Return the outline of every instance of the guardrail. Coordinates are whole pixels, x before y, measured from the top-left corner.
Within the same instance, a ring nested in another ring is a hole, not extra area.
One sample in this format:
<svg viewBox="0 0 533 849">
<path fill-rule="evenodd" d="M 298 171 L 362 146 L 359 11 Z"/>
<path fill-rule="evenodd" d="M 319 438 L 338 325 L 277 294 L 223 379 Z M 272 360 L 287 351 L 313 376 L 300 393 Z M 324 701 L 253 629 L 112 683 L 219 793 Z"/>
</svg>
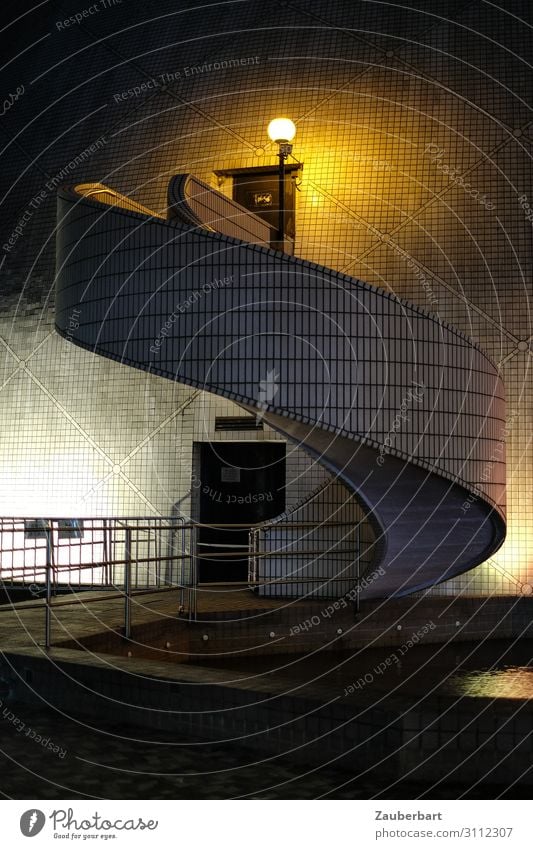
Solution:
<svg viewBox="0 0 533 849">
<path fill-rule="evenodd" d="M 327 597 L 341 596 L 357 585 L 362 573 L 361 564 L 362 556 L 360 522 L 332 521 L 297 521 L 283 520 L 279 522 L 272 522 L 250 530 L 249 581 L 262 588 L 262 594 L 266 594 L 266 588 L 276 587 L 276 594 L 284 596 Z M 286 567 L 287 558 L 292 558 L 290 570 Z M 331 570 L 332 560 L 337 568 Z"/>
<path fill-rule="evenodd" d="M 124 597 L 124 630 L 127 637 L 131 636 L 131 598 L 134 593 L 181 589 L 182 596 L 189 579 L 191 553 L 187 550 L 183 519 L 178 517 L 116 517 L 71 519 L 51 517 L 27 518 L 0 518 L 0 579 L 4 585 L 27 587 L 36 599 L 45 595 L 45 646 L 50 647 L 53 598 L 62 590 L 108 590 Z M 60 604 L 81 603 L 81 598 L 62 600 Z"/>
<path fill-rule="evenodd" d="M 120 585 L 124 580 L 123 567 L 128 558 L 136 562 L 134 582 L 138 587 L 153 588 L 176 582 L 177 572 L 174 562 L 178 553 L 177 543 L 183 520 L 176 517 L 152 517 L 118 517 L 71 519 L 51 517 L 37 518 L 0 518 L 0 576 L 3 581 L 15 581 L 26 586 L 38 585 L 46 580 L 46 568 L 49 564 L 56 573 L 55 583 L 86 589 Z M 129 557 L 126 556 L 127 530 L 131 531 L 131 548 Z"/>
<path fill-rule="evenodd" d="M 108 590 L 107 598 L 124 598 L 124 636 L 130 639 L 132 627 L 132 599 L 134 595 L 179 590 L 178 614 L 191 622 L 198 618 L 199 560 L 207 555 L 210 561 L 244 558 L 248 560 L 248 579 L 238 584 L 264 593 L 275 587 L 295 587 L 302 596 L 312 598 L 317 587 L 335 587 L 340 583 L 356 586 L 359 579 L 359 530 L 345 522 L 282 522 L 277 527 L 298 533 L 280 546 L 266 550 L 264 534 L 272 525 L 228 524 L 209 524 L 185 520 L 180 517 L 123 517 L 71 519 L 48 518 L 0 518 L 0 577 L 4 586 L 8 583 L 28 587 L 36 598 L 45 595 L 45 646 L 50 648 L 53 607 L 101 600 L 102 596 L 54 599 L 61 590 Z M 198 531 L 202 529 L 249 530 L 249 546 L 215 545 L 212 551 L 199 553 Z M 348 558 L 351 570 L 348 576 L 344 565 L 335 576 L 321 575 L 319 565 L 324 558 L 338 557 Z M 334 530 L 334 545 L 316 548 L 317 532 L 324 538 Z M 287 559 L 297 557 L 296 567 L 287 568 Z M 260 562 L 276 565 L 260 570 Z M 346 534 L 338 533 L 344 526 L 350 529 Z M 200 589 L 207 589 L 209 585 L 201 584 Z"/>
</svg>

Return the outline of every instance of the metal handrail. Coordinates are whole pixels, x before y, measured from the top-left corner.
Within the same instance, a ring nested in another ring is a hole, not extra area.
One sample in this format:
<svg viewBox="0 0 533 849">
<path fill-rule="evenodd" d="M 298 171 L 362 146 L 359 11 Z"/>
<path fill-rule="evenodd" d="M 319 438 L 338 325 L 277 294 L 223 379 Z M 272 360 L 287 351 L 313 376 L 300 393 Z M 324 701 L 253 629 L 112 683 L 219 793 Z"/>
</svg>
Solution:
<svg viewBox="0 0 533 849">
<path fill-rule="evenodd" d="M 27 529 L 28 517 L 0 518 L 1 553 L 13 555 L 8 570 L 12 580 L 25 582 L 28 575 L 36 581 L 38 575 L 43 575 L 45 584 L 45 647 L 51 646 L 52 608 L 101 600 L 102 597 L 53 600 L 62 582 L 72 590 L 77 585 L 71 583 L 72 572 L 78 575 L 78 588 L 94 587 L 94 569 L 100 578 L 96 586 L 116 588 L 116 592 L 106 598 L 124 598 L 124 636 L 130 640 L 132 629 L 132 597 L 139 595 L 179 590 L 179 612 L 195 622 L 198 612 L 198 573 L 199 549 L 205 544 L 197 542 L 200 529 L 249 530 L 249 546 L 234 545 L 228 550 L 201 553 L 211 560 L 223 563 L 228 559 L 242 556 L 248 551 L 249 569 L 248 581 L 234 583 L 252 588 L 317 583 L 337 584 L 352 580 L 352 576 L 335 576 L 290 574 L 283 576 L 259 576 L 258 564 L 273 558 L 307 557 L 312 558 L 352 555 L 357 566 L 357 581 L 359 577 L 358 561 L 360 553 L 359 538 L 354 548 L 339 547 L 332 544 L 327 548 L 276 548 L 269 551 L 259 551 L 259 536 L 273 525 L 269 523 L 213 523 L 197 522 L 180 517 L 142 517 L 82 517 L 81 536 L 59 539 L 59 531 L 67 529 L 65 517 L 37 517 L 43 525 Z M 324 529 L 354 527 L 353 522 L 341 521 L 284 521 L 273 526 L 277 530 Z M 33 564 L 15 565 L 15 558 L 27 552 L 32 555 Z M 42 536 L 23 537 L 28 543 L 22 546 L 15 538 L 17 534 L 28 532 L 42 532 Z M 68 553 L 69 563 L 57 562 L 56 554 L 63 556 L 64 551 Z M 82 576 L 90 570 L 92 584 L 82 583 Z M 80 562 L 72 562 L 71 552 L 78 552 Z M 44 553 L 45 563 L 37 563 L 38 552 Z M 82 562 L 82 552 L 91 556 L 91 562 Z M 4 537 L 7 533 L 12 545 L 4 545 Z M 160 566 L 167 563 L 162 579 Z M 120 567 L 119 581 L 114 567 Z M 64 583 L 63 577 L 68 571 L 68 582 Z M 155 574 L 149 567 L 154 564 Z"/>
</svg>

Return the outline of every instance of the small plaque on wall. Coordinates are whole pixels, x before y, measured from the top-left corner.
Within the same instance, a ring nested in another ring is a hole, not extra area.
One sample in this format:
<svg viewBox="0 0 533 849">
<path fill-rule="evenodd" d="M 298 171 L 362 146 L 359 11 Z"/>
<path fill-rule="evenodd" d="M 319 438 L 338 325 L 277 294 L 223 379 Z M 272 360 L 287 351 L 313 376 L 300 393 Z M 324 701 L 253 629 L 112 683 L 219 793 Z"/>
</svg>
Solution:
<svg viewBox="0 0 533 849">
<path fill-rule="evenodd" d="M 272 192 L 266 191 L 260 191 L 256 192 L 248 192 L 248 201 L 251 208 L 265 208 L 272 207 L 273 203 L 273 197 Z"/>
<path fill-rule="evenodd" d="M 25 539 L 30 539 L 47 538 L 50 531 L 50 522 L 46 519 L 38 518 L 36 519 L 28 519 L 24 520 Z"/>
<path fill-rule="evenodd" d="M 221 469 L 221 482 L 234 483 L 240 483 L 240 468 L 235 467 L 231 466 L 222 466 Z"/>
</svg>

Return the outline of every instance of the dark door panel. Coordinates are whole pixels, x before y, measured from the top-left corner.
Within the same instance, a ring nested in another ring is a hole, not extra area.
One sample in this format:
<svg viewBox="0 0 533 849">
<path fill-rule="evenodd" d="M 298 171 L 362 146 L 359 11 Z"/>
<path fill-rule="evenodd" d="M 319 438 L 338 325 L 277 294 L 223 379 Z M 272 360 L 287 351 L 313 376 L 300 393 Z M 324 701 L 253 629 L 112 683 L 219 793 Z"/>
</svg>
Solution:
<svg viewBox="0 0 533 849">
<path fill-rule="evenodd" d="M 248 442 L 228 442 L 202 443 L 200 447 L 200 522 L 210 524 L 244 524 L 248 526 L 278 516 L 285 508 L 285 444 L 280 442 Z M 242 529 L 200 528 L 198 534 L 199 582 L 245 581 L 247 577 L 247 560 L 249 526 Z M 221 553 L 229 556 L 218 557 Z"/>
</svg>

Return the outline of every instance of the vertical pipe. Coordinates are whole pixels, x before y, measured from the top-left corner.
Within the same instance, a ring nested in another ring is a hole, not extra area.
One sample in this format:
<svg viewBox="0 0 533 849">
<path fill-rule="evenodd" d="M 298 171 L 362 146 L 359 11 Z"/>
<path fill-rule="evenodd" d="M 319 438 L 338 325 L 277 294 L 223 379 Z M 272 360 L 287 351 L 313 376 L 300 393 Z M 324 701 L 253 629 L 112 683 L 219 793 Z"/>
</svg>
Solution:
<svg viewBox="0 0 533 849">
<path fill-rule="evenodd" d="M 132 537 L 131 529 L 127 528 L 125 532 L 125 559 L 124 590 L 125 599 L 124 622 L 124 630 L 126 639 L 130 639 L 131 635 L 131 559 Z"/>
<path fill-rule="evenodd" d="M 284 251 L 285 209 L 285 157 L 280 145 L 279 152 L 279 163 L 278 180 L 279 186 L 278 190 L 279 194 L 278 205 L 278 240 L 279 242 L 278 249 Z"/>
</svg>

